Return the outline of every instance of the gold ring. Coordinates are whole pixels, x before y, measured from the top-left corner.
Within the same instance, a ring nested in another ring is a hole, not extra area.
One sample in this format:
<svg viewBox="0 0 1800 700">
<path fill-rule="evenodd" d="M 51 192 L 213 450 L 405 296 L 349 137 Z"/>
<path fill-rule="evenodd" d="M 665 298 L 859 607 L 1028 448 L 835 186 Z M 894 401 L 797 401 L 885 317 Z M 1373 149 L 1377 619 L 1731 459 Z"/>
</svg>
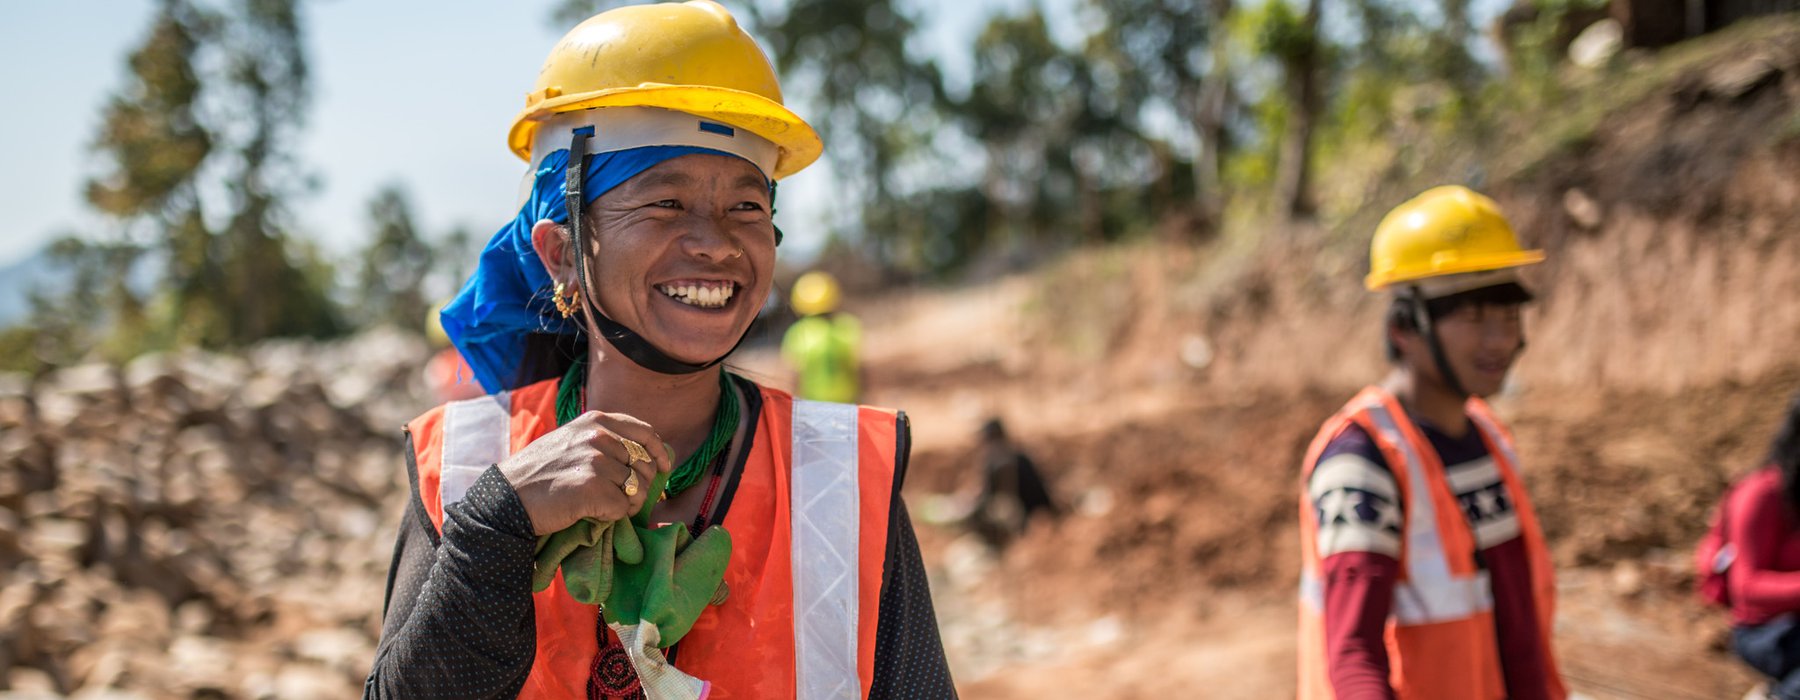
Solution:
<svg viewBox="0 0 1800 700">
<path fill-rule="evenodd" d="M 620 437 L 618 439 L 625 448 L 628 454 L 628 463 L 633 464 L 641 462 L 647 463 L 653 461 L 647 450 L 642 444 L 628 438 Z"/>
<path fill-rule="evenodd" d="M 628 497 L 637 495 L 639 490 L 638 477 L 637 473 L 633 470 L 622 484 L 623 493 Z"/>
</svg>

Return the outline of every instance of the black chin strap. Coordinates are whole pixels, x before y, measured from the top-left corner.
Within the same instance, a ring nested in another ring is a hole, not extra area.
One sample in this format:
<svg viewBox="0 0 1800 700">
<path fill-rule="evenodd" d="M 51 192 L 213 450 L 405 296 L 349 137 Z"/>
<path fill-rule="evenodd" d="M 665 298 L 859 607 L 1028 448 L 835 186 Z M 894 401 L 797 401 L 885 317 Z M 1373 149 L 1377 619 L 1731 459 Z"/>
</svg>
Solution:
<svg viewBox="0 0 1800 700">
<path fill-rule="evenodd" d="M 587 277 L 585 255 L 586 248 L 582 214 L 585 207 L 583 187 L 587 159 L 586 143 L 592 132 L 592 126 L 575 130 L 569 149 L 569 163 L 566 169 L 565 194 L 569 228 L 576 253 L 577 279 L 581 291 L 584 310 L 591 314 L 602 337 L 636 364 L 655 372 L 672 375 L 692 374 L 716 366 L 738 348 L 748 335 L 748 329 L 727 353 L 709 362 L 698 364 L 684 362 L 669 355 L 632 330 L 606 316 L 600 309 Z"/>
<path fill-rule="evenodd" d="M 1423 292 L 1416 286 L 1406 293 L 1414 320 L 1415 327 L 1426 340 L 1434 362 L 1447 388 L 1458 395 L 1466 397 L 1470 395 L 1450 365 L 1435 330 Z"/>
</svg>

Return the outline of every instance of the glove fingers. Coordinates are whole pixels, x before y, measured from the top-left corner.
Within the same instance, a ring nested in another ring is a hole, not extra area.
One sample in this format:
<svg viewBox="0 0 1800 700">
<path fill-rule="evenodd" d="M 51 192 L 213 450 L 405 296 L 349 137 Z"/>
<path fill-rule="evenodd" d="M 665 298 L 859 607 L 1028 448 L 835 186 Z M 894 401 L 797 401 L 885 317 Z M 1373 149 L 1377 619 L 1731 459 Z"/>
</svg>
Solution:
<svg viewBox="0 0 1800 700">
<path fill-rule="evenodd" d="M 563 561 L 562 569 L 565 585 L 574 599 L 585 604 L 598 604 L 605 599 L 612 585 L 612 559 L 609 551 L 598 546 L 580 547 Z"/>
<path fill-rule="evenodd" d="M 674 555 L 672 533 L 664 529 L 647 530 L 628 523 L 620 523 L 614 545 L 617 558 L 615 581 L 605 606 L 606 621 L 610 624 L 636 625 L 642 619 L 647 593 L 664 584 L 657 581 L 658 573 L 672 570 Z"/>
<path fill-rule="evenodd" d="M 675 556 L 671 566 L 645 593 L 643 619 L 655 623 L 662 634 L 662 642 L 670 646 L 679 641 L 692 626 L 711 601 L 721 582 L 730 557 L 730 537 L 722 528 L 714 527 L 707 530 Z M 664 529 L 671 531 L 665 536 L 678 543 L 688 538 L 685 526 L 678 524 Z"/>
<path fill-rule="evenodd" d="M 708 529 L 678 556 L 674 568 L 674 587 L 683 607 L 692 608 L 696 616 L 710 603 L 722 582 L 731 556 L 731 541 L 728 533 L 723 529 L 715 526 Z"/>
<path fill-rule="evenodd" d="M 532 590 L 534 593 L 543 591 L 549 587 L 550 583 L 554 580 L 558 567 L 553 565 L 543 565 L 541 562 L 534 565 L 532 580 Z"/>
<path fill-rule="evenodd" d="M 534 558 L 533 585 L 534 592 L 543 590 L 550 585 L 563 561 L 578 548 L 591 544 L 606 529 L 604 524 L 588 519 L 582 519 L 564 529 L 539 538 Z"/>
<path fill-rule="evenodd" d="M 619 561 L 626 564 L 640 564 L 644 558 L 644 546 L 639 535 L 638 528 L 630 522 L 620 521 L 614 528 L 613 549 Z"/>
</svg>

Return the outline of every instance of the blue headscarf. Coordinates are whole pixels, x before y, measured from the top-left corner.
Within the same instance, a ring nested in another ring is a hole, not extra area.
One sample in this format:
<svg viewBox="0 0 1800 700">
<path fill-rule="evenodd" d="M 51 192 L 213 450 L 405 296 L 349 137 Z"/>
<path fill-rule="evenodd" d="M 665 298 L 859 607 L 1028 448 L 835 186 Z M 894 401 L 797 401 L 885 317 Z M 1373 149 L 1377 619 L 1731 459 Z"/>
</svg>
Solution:
<svg viewBox="0 0 1800 700">
<path fill-rule="evenodd" d="M 513 388 L 524 357 L 526 336 L 532 333 L 582 334 L 582 326 L 556 313 L 550 292 L 553 282 L 532 245 L 531 229 L 538 220 L 546 219 L 565 225 L 568 220 L 564 189 L 569 150 L 563 148 L 548 155 L 540 162 L 529 197 L 513 220 L 499 230 L 482 251 L 475 272 L 454 299 L 439 313 L 443 329 L 468 363 L 484 389 L 493 393 Z M 584 205 L 633 177 L 666 160 L 690 154 L 736 155 L 713 149 L 687 146 L 649 146 L 591 155 L 583 178 Z"/>
</svg>

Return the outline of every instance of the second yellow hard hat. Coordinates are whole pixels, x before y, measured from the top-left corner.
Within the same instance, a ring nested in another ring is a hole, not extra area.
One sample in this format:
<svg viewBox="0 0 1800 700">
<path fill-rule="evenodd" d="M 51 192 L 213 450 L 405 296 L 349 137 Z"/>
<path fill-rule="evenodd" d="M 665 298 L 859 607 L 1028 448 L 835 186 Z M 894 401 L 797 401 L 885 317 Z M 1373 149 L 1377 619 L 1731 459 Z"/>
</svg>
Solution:
<svg viewBox="0 0 1800 700">
<path fill-rule="evenodd" d="M 815 270 L 802 275 L 796 282 L 792 291 L 792 306 L 797 314 L 805 316 L 827 313 L 836 309 L 840 300 L 841 292 L 837 281 L 829 273 Z"/>
<path fill-rule="evenodd" d="M 1542 262 L 1546 257 L 1542 250 L 1525 250 L 1494 201 L 1463 186 L 1442 186 L 1426 191 L 1390 211 L 1378 226 L 1370 247 L 1370 271 L 1364 282 L 1369 290 L 1380 290 L 1396 284 L 1449 275 L 1505 269 Z"/>
</svg>

